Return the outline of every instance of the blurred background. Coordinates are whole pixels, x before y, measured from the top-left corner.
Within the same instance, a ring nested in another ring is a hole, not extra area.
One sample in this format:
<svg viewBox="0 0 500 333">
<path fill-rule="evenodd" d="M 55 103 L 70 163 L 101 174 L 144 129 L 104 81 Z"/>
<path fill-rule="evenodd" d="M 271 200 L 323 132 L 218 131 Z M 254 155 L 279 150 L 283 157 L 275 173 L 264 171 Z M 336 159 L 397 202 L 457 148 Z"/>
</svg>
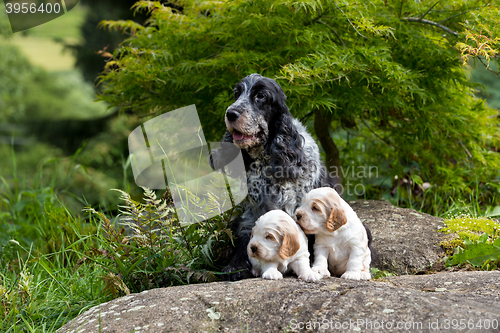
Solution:
<svg viewBox="0 0 500 333">
<path fill-rule="evenodd" d="M 11 187 L 22 182 L 27 187 L 45 188 L 46 193 L 38 193 L 49 196 L 53 193 L 68 206 L 73 213 L 79 213 L 83 206 L 99 206 L 104 210 L 117 205 L 117 196 L 110 189 L 115 187 L 130 191 L 131 170 L 127 161 L 128 153 L 127 136 L 138 120 L 133 117 L 118 113 L 103 102 L 95 100 L 99 90 L 97 78 L 104 65 L 104 58 L 97 52 L 104 49 L 111 51 L 125 38 L 118 32 L 112 33 L 96 27 L 103 18 L 144 19 L 139 15 L 134 18 L 130 8 L 135 1 L 101 1 L 85 0 L 65 15 L 45 24 L 14 34 L 10 30 L 9 22 L 2 4 L 0 12 L 1 35 L 0 45 L 0 175 L 4 186 Z"/>
</svg>

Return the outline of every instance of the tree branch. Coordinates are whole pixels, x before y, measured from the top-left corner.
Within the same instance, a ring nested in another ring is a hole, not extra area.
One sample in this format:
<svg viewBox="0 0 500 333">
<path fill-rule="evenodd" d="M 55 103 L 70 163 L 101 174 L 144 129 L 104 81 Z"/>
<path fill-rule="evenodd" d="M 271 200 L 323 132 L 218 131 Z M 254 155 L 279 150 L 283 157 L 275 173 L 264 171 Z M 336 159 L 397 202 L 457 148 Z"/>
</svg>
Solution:
<svg viewBox="0 0 500 333">
<path fill-rule="evenodd" d="M 336 3 L 334 0 L 334 5 L 336 6 L 345 17 L 349 23 L 354 29 L 357 33 L 359 35 L 362 37 L 367 39 L 369 37 L 367 37 L 360 33 L 357 29 L 353 24 L 349 18 L 344 12 Z"/>
<path fill-rule="evenodd" d="M 495 71 L 489 68 L 489 64 L 485 64 L 483 60 L 482 61 L 481 57 L 475 57 L 485 66 L 486 70 L 487 70 L 493 73 L 498 77 L 500 78 L 500 72 Z"/>
<path fill-rule="evenodd" d="M 420 18 L 421 21 L 435 6 L 441 1 L 438 1 L 428 9 Z"/>
<path fill-rule="evenodd" d="M 451 16 L 439 22 L 439 24 L 443 24 L 445 22 L 461 15 L 463 15 L 472 11 L 474 11 L 490 5 L 490 3 L 487 4 L 483 6 L 474 8 L 457 14 Z"/>
<path fill-rule="evenodd" d="M 429 20 L 411 17 L 403 17 L 405 18 L 401 18 L 401 20 L 412 22 L 422 23 L 434 26 L 439 28 L 455 36 L 455 37 L 459 37 L 459 34 L 456 32 L 441 24 Z"/>
<path fill-rule="evenodd" d="M 327 24 L 319 19 L 317 19 L 317 23 L 318 22 L 328 27 L 337 37 L 341 43 L 344 47 L 347 47 L 345 43 L 341 37 L 338 33 L 337 31 Z"/>
<path fill-rule="evenodd" d="M 341 163 L 339 150 L 329 132 L 330 126 L 332 119 L 332 114 L 328 112 L 329 113 L 324 114 L 321 109 L 315 111 L 314 127 L 316 135 L 325 153 L 325 165 L 328 173 L 337 175 L 341 185 L 342 181 Z"/>
</svg>

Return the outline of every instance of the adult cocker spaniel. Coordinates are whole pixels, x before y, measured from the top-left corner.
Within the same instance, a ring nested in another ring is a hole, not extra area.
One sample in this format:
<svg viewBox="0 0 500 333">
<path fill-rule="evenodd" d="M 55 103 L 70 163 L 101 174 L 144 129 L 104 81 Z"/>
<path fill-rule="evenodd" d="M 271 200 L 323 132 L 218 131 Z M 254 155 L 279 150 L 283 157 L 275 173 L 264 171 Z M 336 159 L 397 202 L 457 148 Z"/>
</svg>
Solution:
<svg viewBox="0 0 500 333">
<path fill-rule="evenodd" d="M 243 204 L 243 213 L 232 222 L 232 229 L 237 238 L 232 258 L 224 270 L 229 280 L 236 280 L 252 277 L 247 251 L 251 231 L 257 220 L 265 213 L 274 209 L 282 210 L 292 216 L 304 197 L 310 190 L 320 187 L 335 187 L 339 179 L 329 176 L 321 160 L 318 146 L 302 124 L 292 117 L 285 102 L 286 98 L 283 90 L 275 80 L 256 74 L 250 74 L 234 87 L 235 102 L 227 108 L 225 116 L 227 130 L 221 142 L 231 142 L 242 150 L 245 166 L 248 195 Z M 211 153 L 210 162 L 212 166 L 223 164 L 224 156 L 228 154 L 222 147 Z M 310 240 L 310 245 L 315 242 Z"/>
</svg>

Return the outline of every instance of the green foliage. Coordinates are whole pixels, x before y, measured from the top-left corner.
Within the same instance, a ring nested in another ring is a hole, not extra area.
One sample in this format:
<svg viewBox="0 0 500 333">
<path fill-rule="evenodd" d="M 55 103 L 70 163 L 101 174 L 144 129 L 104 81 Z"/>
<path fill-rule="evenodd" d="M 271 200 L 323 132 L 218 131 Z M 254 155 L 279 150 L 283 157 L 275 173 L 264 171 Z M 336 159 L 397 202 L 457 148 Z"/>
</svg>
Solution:
<svg viewBox="0 0 500 333">
<path fill-rule="evenodd" d="M 467 262 L 476 267 L 480 267 L 481 269 L 490 270 L 496 269 L 500 267 L 500 238 L 497 238 L 494 242 L 490 241 L 492 237 L 486 233 L 484 233 L 475 241 L 465 238 L 464 243 L 465 248 L 457 247 L 455 252 L 452 257 L 449 258 L 446 263 L 447 266 L 459 265 Z"/>
<path fill-rule="evenodd" d="M 227 227 L 232 211 L 202 222 L 183 226 L 178 221 L 171 200 L 157 199 L 156 194 L 144 187 L 144 204 L 134 200 L 125 192 L 119 191 L 125 204 L 121 209 L 122 214 L 114 223 L 103 214 L 93 209 L 88 209 L 99 221 L 97 234 L 89 239 L 87 253 L 89 259 L 95 262 L 109 272 L 108 277 L 116 293 L 138 292 L 153 288 L 186 283 L 216 281 L 217 259 L 229 245 L 231 240 L 231 232 Z M 208 205 L 214 204 L 215 210 L 218 204 L 209 198 Z M 190 204 L 196 205 L 199 200 L 193 199 Z"/>
<path fill-rule="evenodd" d="M 80 39 L 77 43 L 73 42 L 65 45 L 72 50 L 76 59 L 76 67 L 80 70 L 87 81 L 94 83 L 97 76 L 101 73 L 105 63 L 103 56 L 95 51 L 105 48 L 110 53 L 128 36 L 116 31 L 108 31 L 98 28 L 99 22 L 104 19 L 117 19 L 134 20 L 138 22 L 143 22 L 146 18 L 144 15 L 136 14 L 131 10 L 131 6 L 135 3 L 135 0 L 109 0 L 105 1 L 97 0 L 80 0 L 81 5 L 75 8 L 85 6 L 87 9 L 82 24 L 78 26 L 80 30 Z"/>
<path fill-rule="evenodd" d="M 366 1 L 346 0 L 341 2 L 323 1 L 178 1 L 176 9 L 154 1 L 139 1 L 134 7 L 139 11 L 149 13 L 151 19 L 143 26 L 131 21 L 105 21 L 102 25 L 132 34 L 113 54 L 108 53 L 105 75 L 100 76 L 103 92 L 100 98 L 115 106 L 141 114 L 153 115 L 191 104 L 196 104 L 208 140 L 219 140 L 224 130 L 224 111 L 231 102 L 231 88 L 244 76 L 255 72 L 277 79 L 288 96 L 287 103 L 293 115 L 311 124 L 310 118 L 316 112 L 331 114 L 336 143 L 339 148 L 344 167 L 352 165 L 377 166 L 382 180 L 369 180 L 368 197 L 390 197 L 399 204 L 410 206 L 417 205 L 425 211 L 438 214 L 440 209 L 447 206 L 450 197 L 468 199 L 477 183 L 483 206 L 495 200 L 498 189 L 497 177 L 500 160 L 497 150 L 499 137 L 497 111 L 487 107 L 484 102 L 474 96 L 474 87 L 463 64 L 464 58 L 485 55 L 477 44 L 481 39 L 488 48 L 487 53 L 493 62 L 498 51 L 498 18 L 491 14 L 499 9 L 498 3 L 490 1 L 460 1 L 432 3 L 428 1 Z M 391 184 L 396 175 L 399 180 L 408 180 L 408 186 Z M 414 193 L 424 182 L 430 184 L 430 189 Z"/>
<path fill-rule="evenodd" d="M 371 267 L 370 270 L 371 276 L 372 274 L 372 279 L 382 279 L 386 277 L 395 276 L 395 274 L 393 273 L 387 272 L 389 271 L 380 270 L 374 267 Z"/>
<path fill-rule="evenodd" d="M 500 224 L 496 221 L 486 217 L 466 215 L 462 215 L 445 219 L 444 222 L 446 226 L 439 231 L 452 235 L 452 237 L 440 243 L 450 257 L 446 261 L 446 266 L 453 266 L 468 263 L 475 267 L 485 270 L 489 270 L 496 269 L 500 261 Z"/>
</svg>

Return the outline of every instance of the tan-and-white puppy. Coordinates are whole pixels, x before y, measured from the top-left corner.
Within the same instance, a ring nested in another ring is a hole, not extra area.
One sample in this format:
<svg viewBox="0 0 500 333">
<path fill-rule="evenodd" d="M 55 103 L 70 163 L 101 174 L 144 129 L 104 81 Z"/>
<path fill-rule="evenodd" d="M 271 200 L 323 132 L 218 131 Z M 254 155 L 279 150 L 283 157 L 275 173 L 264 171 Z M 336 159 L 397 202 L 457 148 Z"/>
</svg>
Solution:
<svg viewBox="0 0 500 333">
<path fill-rule="evenodd" d="M 291 270 L 301 279 L 308 281 L 317 281 L 323 277 L 318 273 L 313 271 L 310 266 L 307 239 L 304 233 L 292 218 L 288 214 L 281 210 L 272 210 L 261 216 L 257 221 L 252 230 L 251 238 L 247 248 L 249 259 L 252 265 L 252 273 L 256 276 L 261 276 L 266 279 L 283 279 L 283 274 Z"/>
<path fill-rule="evenodd" d="M 306 234 L 315 234 L 314 255 L 314 262 L 312 270 L 324 276 L 330 276 L 330 273 L 341 278 L 359 280 L 367 280 L 371 278 L 370 271 L 371 254 L 367 232 L 361 221 L 353 210 L 339 195 L 334 189 L 325 187 L 315 189 L 309 192 L 295 212 L 296 219 Z"/>
</svg>

